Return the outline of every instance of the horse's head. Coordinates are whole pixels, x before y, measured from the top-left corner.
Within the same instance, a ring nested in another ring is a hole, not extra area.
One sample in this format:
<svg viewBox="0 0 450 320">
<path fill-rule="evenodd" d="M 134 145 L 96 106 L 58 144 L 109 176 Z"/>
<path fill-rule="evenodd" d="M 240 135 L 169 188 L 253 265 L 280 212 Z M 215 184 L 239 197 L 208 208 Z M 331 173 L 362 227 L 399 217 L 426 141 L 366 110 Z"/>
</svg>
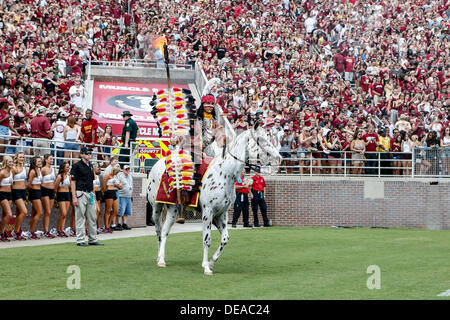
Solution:
<svg viewBox="0 0 450 320">
<path fill-rule="evenodd" d="M 256 123 L 254 127 L 250 129 L 249 140 L 249 162 L 261 166 L 269 166 L 271 171 L 275 168 L 278 167 L 281 162 L 282 158 L 277 149 L 271 142 L 266 130 L 261 127 Z"/>
</svg>

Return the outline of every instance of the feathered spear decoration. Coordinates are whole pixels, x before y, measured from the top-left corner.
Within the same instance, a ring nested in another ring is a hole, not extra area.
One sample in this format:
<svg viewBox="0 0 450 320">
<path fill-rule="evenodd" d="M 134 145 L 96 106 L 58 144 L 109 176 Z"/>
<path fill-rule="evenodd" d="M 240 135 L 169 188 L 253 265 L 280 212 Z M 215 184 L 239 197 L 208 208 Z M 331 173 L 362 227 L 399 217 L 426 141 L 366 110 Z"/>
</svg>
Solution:
<svg viewBox="0 0 450 320">
<path fill-rule="evenodd" d="M 191 133 L 190 126 L 190 116 L 193 114 L 190 106 L 191 91 L 179 88 L 172 88 L 170 74 L 168 48 L 165 38 L 156 42 L 165 60 L 167 74 L 168 88 L 159 90 L 156 94 L 152 113 L 158 120 L 159 127 L 162 135 L 170 135 L 173 140 L 177 137 L 187 136 Z M 166 162 L 166 170 L 169 176 L 169 192 L 176 190 L 177 194 L 177 203 L 181 205 L 181 190 L 191 191 L 195 184 L 194 175 L 194 164 L 191 156 L 188 151 L 183 150 L 181 144 L 176 144 L 173 149 L 167 153 Z"/>
</svg>

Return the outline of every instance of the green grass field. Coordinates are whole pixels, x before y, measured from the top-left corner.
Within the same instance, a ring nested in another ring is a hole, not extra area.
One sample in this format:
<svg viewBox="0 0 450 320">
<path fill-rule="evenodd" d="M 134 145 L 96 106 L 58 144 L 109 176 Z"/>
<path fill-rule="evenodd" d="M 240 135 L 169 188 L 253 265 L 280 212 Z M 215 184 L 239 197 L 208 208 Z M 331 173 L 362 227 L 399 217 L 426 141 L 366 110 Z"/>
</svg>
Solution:
<svg viewBox="0 0 450 320">
<path fill-rule="evenodd" d="M 65 244 L 7 249 L 0 249 L 0 294 L 4 299 L 227 299 L 449 299 L 436 296 L 450 288 L 450 231 L 351 228 L 353 229 L 275 227 L 247 230 L 230 230 L 230 241 L 214 270 L 214 277 L 205 276 L 201 267 L 202 252 L 201 233 L 170 234 L 167 245 L 166 268 L 158 268 L 156 264 L 157 244 L 154 236 L 104 241 L 105 247 L 77 247 L 73 244 Z M 81 288 L 70 290 L 65 285 L 70 274 L 66 272 L 69 265 L 78 265 L 81 271 Z M 371 275 L 366 272 L 370 264 L 379 266 L 381 274 L 381 289 L 369 290 L 365 284 Z M 211 255 L 219 243 L 219 233 L 214 228 Z"/>
</svg>

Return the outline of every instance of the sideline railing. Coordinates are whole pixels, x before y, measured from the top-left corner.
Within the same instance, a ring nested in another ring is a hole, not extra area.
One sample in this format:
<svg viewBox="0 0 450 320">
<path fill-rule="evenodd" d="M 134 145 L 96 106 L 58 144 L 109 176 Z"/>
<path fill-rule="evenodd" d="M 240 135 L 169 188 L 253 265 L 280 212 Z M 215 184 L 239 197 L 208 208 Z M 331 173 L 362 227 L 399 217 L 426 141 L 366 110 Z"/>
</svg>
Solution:
<svg viewBox="0 0 450 320">
<path fill-rule="evenodd" d="M 450 148 L 431 148 L 419 147 L 410 152 L 369 152 L 362 155 L 352 151 L 299 151 L 300 156 L 294 155 L 289 156 L 285 155 L 275 174 L 280 175 L 323 176 L 341 176 L 345 177 L 356 176 L 389 177 L 394 176 L 398 176 L 414 178 L 426 177 L 427 178 L 450 178 Z M 269 172 L 268 168 L 262 167 L 262 173 Z"/>
<path fill-rule="evenodd" d="M 129 165 L 132 172 L 139 172 L 141 168 L 140 160 L 138 157 L 138 147 L 139 143 L 135 142 L 131 142 L 129 147 L 121 145 L 107 145 L 83 143 L 68 141 L 60 141 L 49 139 L 25 137 L 8 136 L 0 135 L 0 140 L 5 140 L 5 143 L 0 143 L 0 149 L 4 148 L 5 152 L 0 152 L 0 156 L 9 156 L 14 157 L 17 152 L 24 152 L 27 164 L 33 156 L 38 155 L 42 157 L 46 154 L 51 154 L 54 159 L 53 167 L 58 167 L 62 161 L 69 161 L 70 165 L 80 160 L 79 153 L 82 147 L 87 146 L 93 149 L 91 162 L 96 162 L 102 164 L 112 157 L 119 157 L 119 165 Z M 57 144 L 68 144 L 63 147 L 58 147 Z M 16 141 L 12 145 L 10 141 Z"/>
<path fill-rule="evenodd" d="M 298 151 L 288 157 L 281 152 L 283 159 L 277 170 L 276 175 L 327 176 L 341 176 L 345 177 L 358 176 L 386 177 L 397 176 L 416 178 L 450 178 L 450 148 L 437 148 L 417 147 L 411 153 L 399 152 L 370 152 L 363 155 L 350 151 L 330 151 L 308 150 Z M 72 164 L 79 160 L 79 150 L 84 144 L 67 141 L 57 141 L 48 139 L 8 136 L 0 136 L 1 140 L 9 139 L 4 143 L 0 143 L 0 149 L 5 147 L 5 152 L 0 152 L 0 156 L 8 155 L 13 157 L 19 151 L 25 152 L 26 163 L 35 155 L 53 154 L 54 159 L 54 166 L 57 167 L 64 159 Z M 140 172 L 143 167 L 139 158 L 139 143 L 131 142 L 129 148 L 121 145 L 86 144 L 94 150 L 91 162 L 98 162 L 101 166 L 112 157 L 119 157 L 119 165 L 129 165 L 132 172 Z M 63 143 L 73 144 L 66 147 L 56 146 Z M 262 167 L 262 173 L 268 173 L 268 168 Z M 74 144 L 78 150 L 72 150 Z M 257 165 L 256 161 L 249 162 Z M 17 143 L 11 144 L 11 140 Z"/>
</svg>

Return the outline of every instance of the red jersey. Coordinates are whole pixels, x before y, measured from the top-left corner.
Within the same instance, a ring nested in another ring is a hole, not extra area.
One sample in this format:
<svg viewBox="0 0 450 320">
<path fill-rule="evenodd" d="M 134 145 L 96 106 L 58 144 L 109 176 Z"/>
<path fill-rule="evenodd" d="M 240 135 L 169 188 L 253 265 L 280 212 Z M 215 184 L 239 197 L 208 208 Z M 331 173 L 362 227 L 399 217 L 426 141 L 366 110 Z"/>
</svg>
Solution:
<svg viewBox="0 0 450 320">
<path fill-rule="evenodd" d="M 241 189 L 236 189 L 236 192 L 247 194 L 249 193 L 249 189 L 247 188 L 239 188 Z M 238 186 L 242 186 L 244 185 L 243 181 L 244 182 L 242 177 L 240 177 L 236 183 L 235 185 Z"/>
<path fill-rule="evenodd" d="M 376 147 L 378 143 L 378 136 L 376 133 L 372 133 L 372 134 L 367 133 L 362 136 L 364 142 L 369 142 L 366 146 L 366 151 L 369 152 L 374 152 L 376 151 Z"/>
<path fill-rule="evenodd" d="M 264 189 L 266 186 L 266 184 L 264 178 L 261 176 L 254 175 L 252 178 L 253 181 L 252 190 L 259 191 L 264 191 Z"/>
<path fill-rule="evenodd" d="M 9 121 L 8 112 L 2 109 L 0 109 L 0 119 L 4 119 L 0 124 L 2 126 L 8 127 L 9 129 Z"/>
<path fill-rule="evenodd" d="M 83 133 L 84 137 L 83 142 L 88 143 L 92 143 L 97 144 L 97 135 L 95 135 L 94 140 L 94 142 L 92 138 L 92 133 L 93 131 L 98 129 L 98 122 L 95 118 L 90 120 L 84 120 L 82 124 L 81 131 Z"/>
<path fill-rule="evenodd" d="M 39 115 L 33 119 L 30 124 L 31 126 L 31 131 L 32 137 L 37 138 L 46 138 L 50 139 L 49 130 L 50 132 L 51 126 L 50 122 L 47 117 L 40 115 Z"/>
</svg>

